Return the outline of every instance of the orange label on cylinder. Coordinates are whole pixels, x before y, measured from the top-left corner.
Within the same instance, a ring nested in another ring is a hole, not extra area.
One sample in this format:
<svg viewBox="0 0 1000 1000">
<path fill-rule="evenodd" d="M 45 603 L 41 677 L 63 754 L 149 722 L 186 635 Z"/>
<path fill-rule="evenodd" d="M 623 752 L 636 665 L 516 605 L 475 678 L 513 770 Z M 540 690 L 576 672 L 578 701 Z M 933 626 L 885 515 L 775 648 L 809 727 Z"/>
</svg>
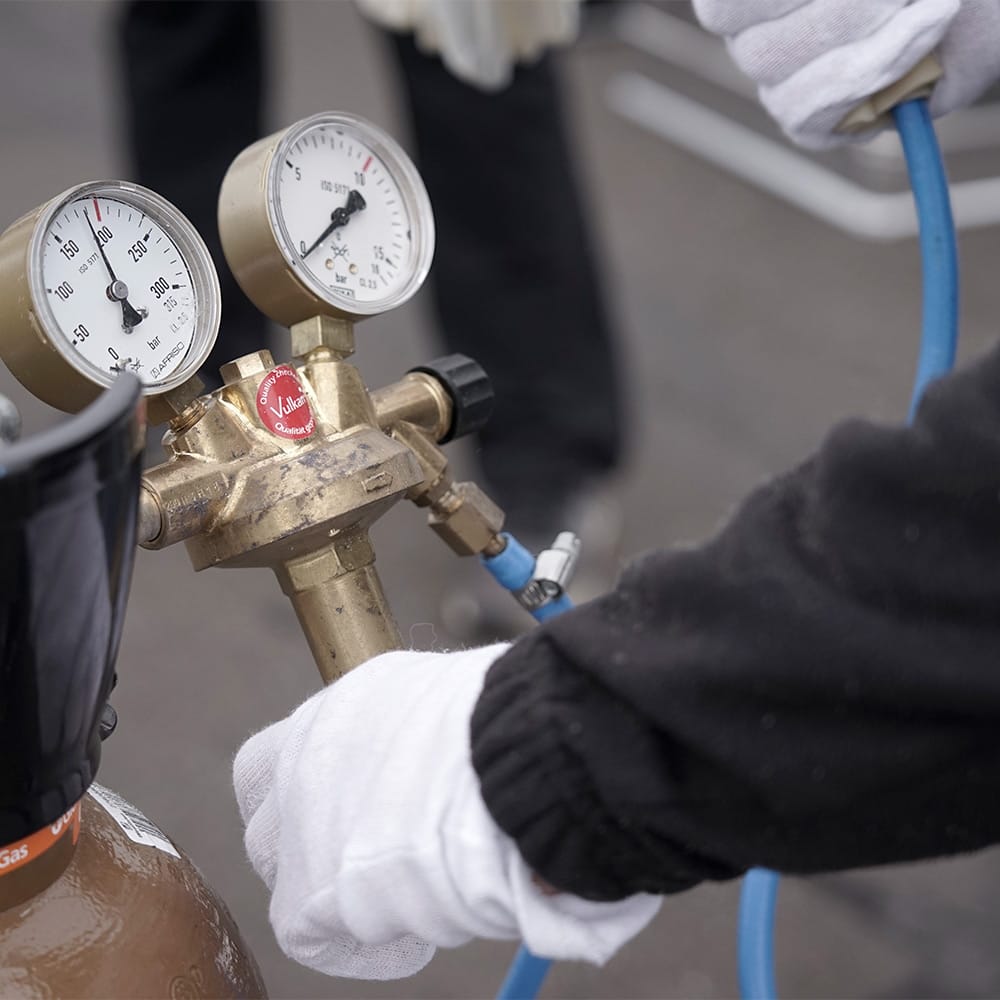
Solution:
<svg viewBox="0 0 1000 1000">
<path fill-rule="evenodd" d="M 80 828 L 81 804 L 79 802 L 52 824 L 19 841 L 0 847 L 0 877 L 12 872 L 42 855 L 71 831 L 73 844 L 78 841 Z"/>
<path fill-rule="evenodd" d="M 303 389 L 294 370 L 289 365 L 279 365 L 266 374 L 258 386 L 256 400 L 257 412 L 263 424 L 274 434 L 288 439 L 301 439 L 310 436 L 315 431 L 315 420 Z"/>
</svg>

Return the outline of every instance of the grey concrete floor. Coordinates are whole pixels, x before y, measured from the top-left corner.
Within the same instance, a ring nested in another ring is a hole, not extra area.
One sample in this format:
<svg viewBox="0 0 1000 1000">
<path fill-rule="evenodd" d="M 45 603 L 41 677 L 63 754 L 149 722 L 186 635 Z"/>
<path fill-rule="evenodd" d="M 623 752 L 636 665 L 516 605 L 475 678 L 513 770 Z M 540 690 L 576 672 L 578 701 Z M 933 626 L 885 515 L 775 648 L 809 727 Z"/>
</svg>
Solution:
<svg viewBox="0 0 1000 1000">
<path fill-rule="evenodd" d="M 885 247 L 857 244 L 611 116 L 601 97 L 608 77 L 621 68 L 655 68 L 598 31 L 563 58 L 580 155 L 630 381 L 631 461 L 624 486 L 627 510 L 626 552 L 705 537 L 752 485 L 804 457 L 834 421 L 850 413 L 893 419 L 905 410 L 919 325 L 919 275 L 915 242 Z M 272 942 L 266 918 L 267 897 L 245 860 L 229 779 L 230 758 L 248 733 L 285 714 L 318 685 L 292 612 L 267 572 L 192 572 L 183 550 L 139 554 L 114 699 L 122 723 L 106 749 L 101 779 L 140 805 L 184 847 L 228 902 L 277 997 L 478 997 L 492 994 L 513 948 L 486 942 L 441 955 L 415 979 L 393 985 L 326 980 L 285 960 Z M 1000 995 L 1000 853 L 988 851 L 966 859 L 784 883 L 779 914 L 779 983 L 785 997 Z M 74 182 L 129 173 L 122 146 L 111 41 L 116 7 L 106 2 L 0 4 L 1 221 L 5 224 Z M 715 997 L 735 995 L 735 885 L 704 887 L 667 901 L 660 919 L 602 970 L 571 964 L 558 967 L 544 989 L 550 997 Z M 275 6 L 270 43 L 276 62 L 272 120 L 276 127 L 318 110 L 336 106 L 369 116 L 405 138 L 392 80 L 376 37 L 348 2 L 300 2 Z M 375 533 L 382 576 L 404 631 L 420 646 L 448 643 L 438 611 L 442 589 L 469 573 L 423 527 L 420 512 L 400 507 Z M 418 300 L 359 329 L 359 362 L 370 385 L 384 384 L 435 352 L 428 304 Z M 963 356 L 980 352 L 995 338 L 997 231 L 982 231 L 963 238 Z M 55 419 L 3 374 L 0 383 L 25 410 L 29 431 Z M 468 452 L 458 449 L 458 466 L 473 475 Z"/>
</svg>

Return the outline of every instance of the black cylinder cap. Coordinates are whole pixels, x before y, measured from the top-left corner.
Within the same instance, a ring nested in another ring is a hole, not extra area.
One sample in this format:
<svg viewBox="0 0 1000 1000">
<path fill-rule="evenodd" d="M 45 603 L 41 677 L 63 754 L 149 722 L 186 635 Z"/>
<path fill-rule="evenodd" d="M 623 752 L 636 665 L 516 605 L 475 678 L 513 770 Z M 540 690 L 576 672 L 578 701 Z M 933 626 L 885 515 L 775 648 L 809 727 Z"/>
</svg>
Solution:
<svg viewBox="0 0 1000 1000">
<path fill-rule="evenodd" d="M 477 362 L 462 354 L 451 354 L 433 360 L 410 370 L 431 375 L 443 385 L 452 400 L 453 408 L 451 426 L 438 443 L 445 443 L 477 431 L 485 426 L 493 410 L 494 396 L 491 382 L 486 372 Z"/>
<path fill-rule="evenodd" d="M 123 374 L 106 393 L 80 414 L 46 432 L 0 448 L 0 818 L 0 845 L 11 843 L 53 822 L 79 800 L 94 779 L 100 759 L 100 724 L 111 688 L 134 560 L 144 430 L 139 381 Z"/>
</svg>

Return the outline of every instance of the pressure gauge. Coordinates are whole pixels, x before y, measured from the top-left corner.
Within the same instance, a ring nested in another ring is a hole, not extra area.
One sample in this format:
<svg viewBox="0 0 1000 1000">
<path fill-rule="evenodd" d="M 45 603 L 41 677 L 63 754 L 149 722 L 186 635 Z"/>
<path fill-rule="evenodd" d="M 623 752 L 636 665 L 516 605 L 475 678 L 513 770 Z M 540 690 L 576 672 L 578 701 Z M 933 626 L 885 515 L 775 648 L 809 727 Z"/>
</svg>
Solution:
<svg viewBox="0 0 1000 1000">
<path fill-rule="evenodd" d="M 286 326 L 318 315 L 361 317 L 383 312 L 406 302 L 425 281 L 433 252 L 434 226 L 429 199 L 416 169 L 398 144 L 378 127 L 356 116 L 328 111 L 306 119 L 248 148 L 236 159 L 223 181 L 219 204 L 219 226 L 225 255 L 242 289 L 262 311 Z"/>
<path fill-rule="evenodd" d="M 143 383 L 146 396 L 167 392 L 190 378 L 204 362 L 216 338 L 220 319 L 220 295 L 217 275 L 207 248 L 195 229 L 174 206 L 150 190 L 122 181 L 101 181 L 75 186 L 17 221 L 0 236 L 0 355 L 16 378 L 39 399 L 70 413 L 83 408 L 124 371 L 134 372 Z"/>
</svg>

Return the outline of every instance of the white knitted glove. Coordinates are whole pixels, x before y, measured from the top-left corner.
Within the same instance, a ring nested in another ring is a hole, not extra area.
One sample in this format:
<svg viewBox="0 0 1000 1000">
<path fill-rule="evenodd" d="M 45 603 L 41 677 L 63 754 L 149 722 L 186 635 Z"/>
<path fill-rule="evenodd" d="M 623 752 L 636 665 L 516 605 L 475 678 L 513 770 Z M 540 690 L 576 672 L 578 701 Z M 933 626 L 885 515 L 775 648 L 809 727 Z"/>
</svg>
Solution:
<svg viewBox="0 0 1000 1000">
<path fill-rule="evenodd" d="M 426 52 L 440 52 L 443 62 L 456 77 L 484 89 L 499 89 L 510 82 L 515 62 L 535 60 L 546 47 L 572 42 L 578 32 L 580 0 L 355 0 L 361 10 L 373 20 L 392 30 L 414 32 L 417 44 Z"/>
<path fill-rule="evenodd" d="M 272 892 L 270 919 L 279 944 L 288 956 L 326 974 L 367 979 L 393 979 L 413 974 L 429 962 L 436 946 L 458 946 L 475 937 L 524 940 L 534 954 L 602 963 L 650 921 L 660 905 L 659 897 L 639 895 L 617 903 L 592 903 L 567 894 L 544 895 L 511 840 L 498 829 L 483 803 L 471 761 L 469 722 L 489 665 L 508 648 L 504 644 L 453 653 L 393 652 L 376 657 L 308 700 L 289 717 L 252 737 L 241 749 L 234 764 L 234 785 L 246 829 L 245 844 L 252 864 Z"/>
<path fill-rule="evenodd" d="M 693 0 L 696 13 L 706 28 L 725 37 L 732 56 L 743 71 L 757 84 L 762 103 L 792 139 L 809 148 L 826 148 L 849 141 L 850 136 L 835 131 L 845 115 L 864 100 L 900 79 L 926 55 L 935 51 L 944 75 L 935 85 L 929 106 L 935 117 L 973 102 L 1000 74 L 1000 0 Z"/>
</svg>

